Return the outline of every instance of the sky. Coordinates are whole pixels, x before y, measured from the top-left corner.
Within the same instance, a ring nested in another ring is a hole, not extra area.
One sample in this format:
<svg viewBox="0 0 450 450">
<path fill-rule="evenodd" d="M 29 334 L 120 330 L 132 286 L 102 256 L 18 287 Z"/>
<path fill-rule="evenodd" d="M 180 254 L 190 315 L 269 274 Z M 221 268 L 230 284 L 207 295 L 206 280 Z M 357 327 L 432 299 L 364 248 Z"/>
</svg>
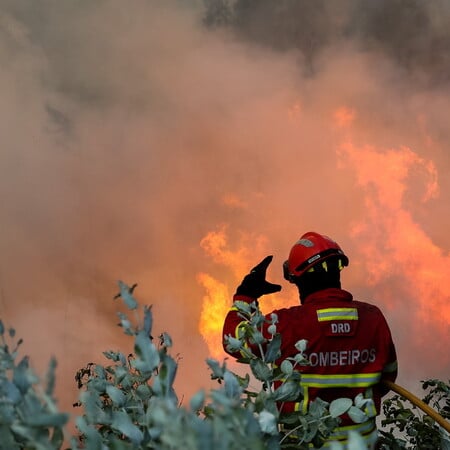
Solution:
<svg viewBox="0 0 450 450">
<path fill-rule="evenodd" d="M 396 343 L 400 368 L 398 382 L 420 395 L 420 380 L 430 378 L 448 379 L 450 360 L 447 344 L 450 336 L 450 237 L 448 233 L 450 181 L 448 66 L 448 7 L 445 2 L 379 2 L 370 8 L 361 1 L 318 2 L 316 8 L 296 9 L 291 2 L 259 2 L 237 1 L 234 16 L 219 27 L 211 8 L 221 2 L 178 1 L 146 1 L 94 0 L 90 2 L 43 0 L 38 5 L 20 0 L 0 0 L 0 188 L 1 206 L 0 261 L 0 317 L 7 327 L 15 328 L 38 373 L 44 373 L 51 356 L 58 358 L 57 392 L 62 410 L 72 412 L 71 404 L 77 400 L 74 373 L 90 361 L 106 364 L 102 351 L 132 349 L 132 343 L 117 326 L 117 280 L 138 285 L 134 293 L 142 304 L 153 305 L 155 335 L 166 330 L 174 341 L 173 353 L 179 358 L 178 395 L 185 399 L 210 383 L 206 357 L 225 358 L 220 351 L 221 322 L 237 285 L 246 272 L 269 253 L 275 256 L 267 274 L 270 281 L 284 285 L 281 292 L 260 301 L 263 311 L 298 303 L 297 292 L 282 277 L 282 265 L 295 241 L 308 230 L 333 236 L 348 256 L 351 264 L 342 272 L 342 285 L 358 299 L 375 303 L 384 311 Z"/>
</svg>

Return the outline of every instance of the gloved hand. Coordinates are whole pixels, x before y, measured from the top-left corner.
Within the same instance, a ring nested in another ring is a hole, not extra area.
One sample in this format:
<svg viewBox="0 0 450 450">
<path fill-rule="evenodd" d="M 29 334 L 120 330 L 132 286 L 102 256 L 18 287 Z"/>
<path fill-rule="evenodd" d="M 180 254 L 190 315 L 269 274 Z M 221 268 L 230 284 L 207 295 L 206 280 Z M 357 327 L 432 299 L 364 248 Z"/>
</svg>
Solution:
<svg viewBox="0 0 450 450">
<path fill-rule="evenodd" d="M 270 294 L 281 290 L 281 285 L 271 283 L 265 280 L 268 265 L 271 263 L 273 256 L 271 255 L 266 257 L 247 274 L 236 290 L 236 294 L 248 296 L 256 299 L 263 295 Z"/>
</svg>

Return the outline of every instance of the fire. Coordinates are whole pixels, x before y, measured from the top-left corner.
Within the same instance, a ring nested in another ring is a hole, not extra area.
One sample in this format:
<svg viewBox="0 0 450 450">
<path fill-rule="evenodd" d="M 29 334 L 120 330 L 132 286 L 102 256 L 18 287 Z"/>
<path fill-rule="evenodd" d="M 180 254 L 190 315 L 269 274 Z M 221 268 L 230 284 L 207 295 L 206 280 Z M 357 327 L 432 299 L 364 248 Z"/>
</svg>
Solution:
<svg viewBox="0 0 450 450">
<path fill-rule="evenodd" d="M 203 299 L 202 307 L 199 324 L 199 330 L 204 339 L 207 344 L 211 356 L 218 358 L 224 356 L 222 345 L 222 328 L 224 319 L 231 305 L 232 299 L 227 285 L 208 274 L 200 272 L 197 276 L 197 281 L 206 289 L 206 294 Z M 236 251 L 230 250 L 228 241 L 227 226 L 223 225 L 216 230 L 209 232 L 202 240 L 200 245 L 208 256 L 215 262 L 231 269 L 236 276 L 242 275 L 243 271 L 248 270 L 248 264 L 249 256 L 248 247 L 245 242 L 247 238 L 242 238 Z M 233 205 L 243 203 L 238 197 L 233 195 L 227 195 L 224 199 L 232 199 Z M 257 240 L 261 243 L 263 238 L 259 237 Z"/>
<path fill-rule="evenodd" d="M 197 278 L 198 282 L 204 287 L 207 293 L 203 298 L 202 308 L 199 325 L 199 331 L 204 338 L 212 357 L 220 359 L 224 356 L 221 344 L 222 328 L 224 318 L 230 307 L 230 298 L 227 286 L 206 273 L 198 273 Z"/>
<path fill-rule="evenodd" d="M 352 237 L 358 242 L 359 250 L 363 256 L 370 283 L 375 285 L 383 280 L 392 277 L 403 279 L 402 288 L 408 292 L 408 310 L 416 309 L 422 323 L 417 325 L 423 326 L 427 322 L 440 323 L 446 326 L 450 323 L 450 256 L 441 250 L 414 220 L 413 215 L 406 205 L 406 196 L 410 188 L 423 185 L 422 201 L 426 202 L 439 194 L 436 168 L 432 161 L 425 160 L 409 148 L 379 149 L 369 146 L 357 147 L 348 142 L 341 146 L 338 153 L 343 163 L 355 169 L 356 182 L 365 192 L 366 214 L 364 220 L 354 224 L 352 228 Z M 400 298 L 391 302 L 401 302 Z"/>
<path fill-rule="evenodd" d="M 366 285 L 379 293 L 378 297 L 385 308 L 391 311 L 407 311 L 411 316 L 410 331 L 416 335 L 414 345 L 423 345 L 422 336 L 432 329 L 447 339 L 450 320 L 450 255 L 442 250 L 415 219 L 414 210 L 420 202 L 425 203 L 439 196 L 438 172 L 434 162 L 419 155 L 417 149 L 403 145 L 391 148 L 378 147 L 364 142 L 361 138 L 353 139 L 352 133 L 358 125 L 358 111 L 350 106 L 337 108 L 331 115 L 330 129 L 339 136 L 336 152 L 339 168 L 350 170 L 354 177 L 354 183 L 363 198 L 365 208 L 363 216 L 357 217 L 349 226 L 349 238 L 353 245 L 354 261 L 359 262 Z M 205 289 L 199 327 L 211 354 L 216 357 L 223 356 L 221 332 L 224 318 L 230 307 L 234 290 L 241 279 L 258 260 L 258 255 L 263 257 L 278 250 L 267 251 L 269 237 L 240 230 L 231 222 L 206 234 L 199 245 L 214 263 L 231 272 L 231 276 L 223 273 L 217 277 L 204 273 L 198 274 L 197 280 Z M 266 311 L 298 302 L 298 298 L 286 299 L 284 293 L 265 297 L 260 306 Z M 247 202 L 235 194 L 222 195 L 222 202 L 231 208 L 247 209 Z"/>
<path fill-rule="evenodd" d="M 254 235 L 241 233 L 237 246 L 237 250 L 232 250 L 229 243 L 228 226 L 222 225 L 216 230 L 210 232 L 201 240 L 200 245 L 207 255 L 211 256 L 214 262 L 225 266 L 231 269 L 235 275 L 239 277 L 249 269 L 251 265 L 255 263 L 253 254 L 264 254 L 267 238 L 261 235 Z M 234 197 L 234 202 L 243 202 Z"/>
<path fill-rule="evenodd" d="M 206 289 L 206 294 L 203 298 L 202 309 L 199 324 L 199 330 L 205 341 L 212 356 L 220 359 L 224 354 L 222 346 L 222 328 L 224 319 L 232 304 L 232 295 L 243 276 L 258 262 L 254 255 L 268 255 L 266 248 L 267 236 L 240 232 L 235 252 L 230 242 L 230 238 L 227 226 L 223 225 L 216 230 L 208 233 L 202 240 L 200 244 L 206 254 L 212 258 L 214 262 L 231 270 L 234 276 L 233 284 L 229 287 L 226 283 L 220 281 L 209 274 L 201 273 L 197 274 L 197 281 Z M 280 295 L 266 295 L 260 306 L 264 313 L 274 309 L 287 306 L 291 303 L 299 302 L 297 298 L 287 299 Z"/>
</svg>

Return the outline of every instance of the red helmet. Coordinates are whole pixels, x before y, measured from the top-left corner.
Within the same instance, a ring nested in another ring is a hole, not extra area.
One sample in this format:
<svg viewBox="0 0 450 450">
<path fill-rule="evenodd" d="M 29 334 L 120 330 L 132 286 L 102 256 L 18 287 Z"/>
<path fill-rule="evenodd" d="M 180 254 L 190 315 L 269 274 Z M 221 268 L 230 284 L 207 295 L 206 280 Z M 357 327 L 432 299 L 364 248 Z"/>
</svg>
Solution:
<svg viewBox="0 0 450 450">
<path fill-rule="evenodd" d="M 339 245 L 329 237 L 313 232 L 307 232 L 295 243 L 290 252 L 288 260 L 283 264 L 284 276 L 286 280 L 292 282 L 318 263 L 332 257 L 339 256 L 341 261 L 340 267 L 347 266 L 349 261 L 347 257 L 343 252 Z"/>
</svg>

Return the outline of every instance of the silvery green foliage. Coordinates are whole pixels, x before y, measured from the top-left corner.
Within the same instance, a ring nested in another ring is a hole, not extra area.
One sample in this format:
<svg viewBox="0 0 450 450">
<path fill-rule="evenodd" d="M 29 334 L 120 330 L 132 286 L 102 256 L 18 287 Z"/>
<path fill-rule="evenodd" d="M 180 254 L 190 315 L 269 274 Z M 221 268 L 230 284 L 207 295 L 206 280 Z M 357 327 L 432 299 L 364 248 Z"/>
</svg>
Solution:
<svg viewBox="0 0 450 450">
<path fill-rule="evenodd" d="M 242 320 L 237 337 L 227 336 L 226 341 L 228 350 L 234 352 L 238 351 L 242 354 L 241 362 L 249 364 L 253 377 L 262 383 L 261 391 L 252 391 L 248 389 L 248 379 L 241 379 L 245 407 L 251 407 L 259 417 L 259 422 L 263 432 L 276 437 L 270 444 L 275 448 L 286 449 L 290 448 L 307 449 L 312 445 L 320 448 L 339 423 L 339 416 L 346 413 L 350 415 L 357 424 L 369 419 L 366 406 L 370 400 L 357 396 L 354 400 L 345 398 L 334 400 L 330 404 L 318 398 L 311 404 L 307 413 L 299 411 L 280 415 L 278 407 L 287 401 L 299 401 L 303 398 L 300 383 L 301 375 L 299 371 L 300 366 L 310 364 L 304 353 L 308 344 L 306 340 L 299 340 L 295 346 L 298 352 L 295 356 L 283 360 L 278 367 L 275 363 L 281 355 L 281 336 L 277 331 L 277 314 L 271 314 L 269 320 L 264 316 L 256 303 L 250 304 L 239 301 L 234 303 Z M 358 436 L 353 436 L 348 445 L 348 449 L 354 450 L 365 449 Z M 270 338 L 263 336 L 263 326 L 267 327 Z M 343 449 L 341 444 L 336 443 L 334 448 Z M 220 374 L 215 370 L 215 376 L 220 379 Z"/>
<path fill-rule="evenodd" d="M 300 352 L 277 367 L 274 363 L 280 355 L 281 338 L 277 332 L 277 316 L 272 314 L 269 325 L 271 336 L 268 340 L 261 333 L 265 318 L 255 305 L 238 304 L 240 314 L 248 321 L 238 338 L 228 340 L 229 346 L 241 350 L 243 361 L 248 362 L 254 379 L 260 383 L 261 389 L 250 389 L 250 375 L 240 376 L 230 371 L 225 364 L 212 359 L 207 360 L 212 379 L 218 380 L 219 387 L 208 392 L 200 391 L 191 398 L 187 405 L 181 405 L 173 387 L 177 372 L 177 362 L 170 354 L 172 343 L 170 336 L 164 332 L 156 339 L 152 337 L 153 321 L 151 307 L 141 307 L 126 284 L 119 282 L 120 294 L 126 308 L 133 313 L 133 321 L 124 313 L 118 314 L 123 332 L 133 340 L 131 352 L 110 351 L 102 353 L 109 362 L 106 366 L 91 363 L 77 372 L 76 377 L 80 391 L 78 406 L 82 408 L 82 414 L 75 419 L 79 434 L 70 441 L 71 449 L 102 450 L 175 450 L 182 448 L 188 450 L 250 450 L 307 449 L 310 442 L 319 446 L 337 423 L 338 413 L 361 409 L 361 400 L 340 399 L 329 404 L 318 399 L 311 405 L 308 414 L 295 413 L 281 416 L 276 404 L 297 399 L 301 394 L 297 366 L 308 362 L 303 352 L 308 344 L 300 340 L 295 347 Z M 53 396 L 55 361 L 51 362 L 45 386 L 41 387 L 28 364 L 28 357 L 16 362 L 20 340 L 12 351 L 6 343 L 5 330 L 0 320 L 0 334 L 2 342 L 0 349 L 0 449 L 17 450 L 61 450 L 63 443 L 63 428 L 69 416 L 58 412 Z M 357 438 L 353 438 L 349 450 L 359 450 Z M 14 339 L 14 330 L 9 330 L 9 339 Z M 244 344 L 247 339 L 254 344 L 251 348 Z M 275 381 L 281 382 L 275 387 Z"/>
<path fill-rule="evenodd" d="M 141 309 L 131 290 L 123 283 L 119 281 L 120 293 L 126 307 L 135 314 L 136 325 L 123 313 L 119 314 L 120 324 L 125 334 L 134 338 L 133 352 L 127 355 L 120 352 L 108 351 L 103 354 L 111 363 L 106 366 L 90 364 L 77 373 L 77 379 L 81 390 L 79 404 L 85 412 L 75 421 L 81 436 L 72 439 L 72 449 L 83 448 L 87 450 L 126 449 L 187 449 L 198 450 L 221 449 L 225 450 L 278 448 L 276 439 L 277 427 L 274 414 L 268 411 L 260 415 L 243 394 L 245 388 L 248 384 L 248 378 L 241 378 L 229 371 L 225 365 L 213 360 L 207 360 L 213 378 L 220 380 L 221 386 L 208 393 L 201 391 L 192 397 L 188 406 L 181 405 L 173 387 L 177 370 L 177 361 L 170 356 L 171 338 L 165 332 L 156 339 L 152 337 L 152 310 L 145 306 Z"/>
<path fill-rule="evenodd" d="M 53 396 L 55 377 L 56 360 L 51 360 L 45 386 L 40 385 L 38 378 L 29 365 L 29 359 L 27 355 L 19 360 L 19 347 L 23 341 L 19 340 L 14 344 L 15 332 L 13 328 L 6 331 L 1 319 L 0 322 L 0 448 L 11 450 L 25 449 L 30 450 L 55 450 L 61 448 L 63 440 L 63 428 L 68 419 L 68 415 L 58 412 Z"/>
</svg>

